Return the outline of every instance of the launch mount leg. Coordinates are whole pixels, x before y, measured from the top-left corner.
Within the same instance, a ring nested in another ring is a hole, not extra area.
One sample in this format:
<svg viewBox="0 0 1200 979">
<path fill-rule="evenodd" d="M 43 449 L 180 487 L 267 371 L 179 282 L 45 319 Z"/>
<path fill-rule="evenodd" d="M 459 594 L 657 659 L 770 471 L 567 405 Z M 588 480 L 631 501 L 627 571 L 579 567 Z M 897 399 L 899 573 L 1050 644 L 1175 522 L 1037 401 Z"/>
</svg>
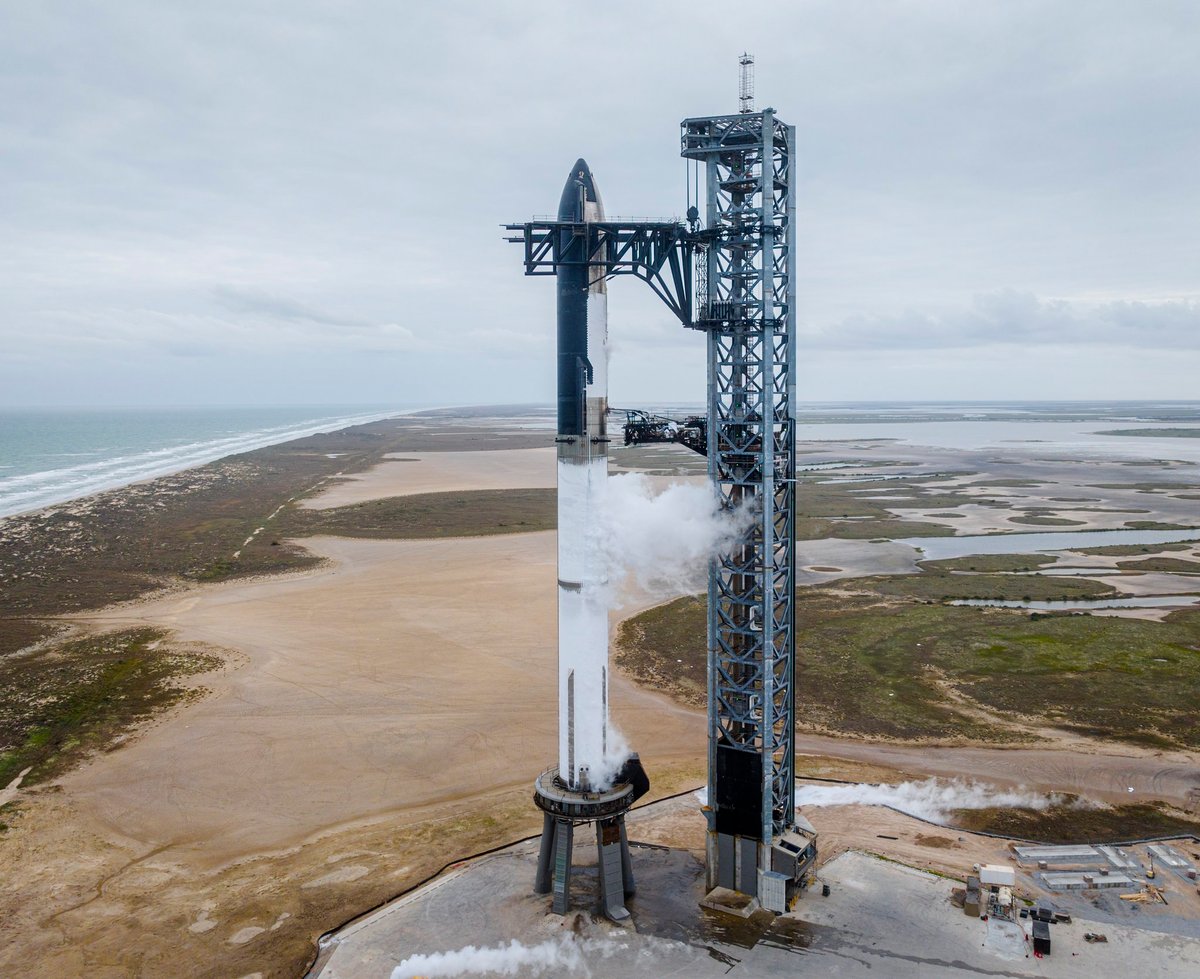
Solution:
<svg viewBox="0 0 1200 979">
<path fill-rule="evenodd" d="M 534 887 L 535 893 L 542 894 L 550 893 L 553 885 L 553 864 L 555 833 L 555 819 L 548 813 L 544 813 L 543 832 L 541 837 L 537 870 Z"/>
<path fill-rule="evenodd" d="M 626 891 L 624 872 L 627 856 L 627 848 L 624 842 L 624 815 L 613 818 L 598 820 L 596 824 L 601 897 L 601 906 L 607 917 L 616 922 L 623 922 L 631 916 L 623 904 Z"/>
<path fill-rule="evenodd" d="M 634 896 L 636 889 L 629 846 L 624 817 L 620 818 L 620 832 L 622 863 L 624 883 L 624 896 L 628 898 Z"/>
<path fill-rule="evenodd" d="M 553 854 L 553 885 L 552 912 L 565 916 L 569 909 L 570 884 L 574 826 L 569 820 L 555 820 Z"/>
</svg>

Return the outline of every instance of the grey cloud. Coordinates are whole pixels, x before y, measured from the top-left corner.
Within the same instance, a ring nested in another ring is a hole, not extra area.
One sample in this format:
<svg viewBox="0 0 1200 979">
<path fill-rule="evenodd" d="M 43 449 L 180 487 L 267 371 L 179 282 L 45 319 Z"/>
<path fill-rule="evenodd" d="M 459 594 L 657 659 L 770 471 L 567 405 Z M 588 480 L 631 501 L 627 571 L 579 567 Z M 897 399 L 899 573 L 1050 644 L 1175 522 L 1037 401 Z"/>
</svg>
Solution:
<svg viewBox="0 0 1200 979">
<path fill-rule="evenodd" d="M 231 312 L 255 314 L 277 319 L 335 327 L 368 327 L 368 323 L 350 316 L 340 316 L 293 299 L 227 286 L 215 286 L 212 291 L 214 297 L 220 305 Z"/>
<path fill-rule="evenodd" d="M 969 307 L 928 314 L 912 310 L 897 315 L 855 316 L 824 328 L 801 329 L 802 342 L 820 349 L 949 349 L 990 345 L 1044 346 L 1048 345 L 1107 346 L 1200 352 L 1200 300 L 1086 302 L 1040 298 L 1030 293 L 1004 290 L 977 296 Z"/>
<path fill-rule="evenodd" d="M 1200 260 L 1200 130 L 1191 122 L 1200 92 L 1200 6 L 1188 0 L 1008 0 L 1001 2 L 862 0 L 745 0 L 749 36 L 730 36 L 727 2 L 611 0 L 595 19 L 562 2 L 402 4 L 380 0 L 81 1 L 9 4 L 0 43 L 0 336 L 0 400 L 127 397 L 272 397 L 290 401 L 443 398 L 521 402 L 553 396 L 553 289 L 547 280 L 523 279 L 517 249 L 501 242 L 500 223 L 554 210 L 570 162 L 587 157 L 613 214 L 676 214 L 687 205 L 676 130 L 680 118 L 734 108 L 737 52 L 757 53 L 758 97 L 799 128 L 798 267 L 803 342 L 813 350 L 921 349 L 931 395 L 974 380 L 978 397 L 1018 390 L 1010 371 L 965 367 L 953 352 L 992 343 L 1154 344 L 1199 368 L 1193 303 Z M 613 285 L 614 383 L 626 397 L 703 396 L 698 337 L 680 329 L 634 281 Z M 882 392 L 893 376 L 864 357 L 862 385 Z M 581 84 L 580 61 L 591 58 L 605 83 Z M 268 386 L 243 382 L 287 361 Z M 141 364 L 160 354 L 152 392 Z M 1103 303 L 1033 298 L 1105 296 Z M 1097 381 L 1097 397 L 1120 393 Z"/>
</svg>

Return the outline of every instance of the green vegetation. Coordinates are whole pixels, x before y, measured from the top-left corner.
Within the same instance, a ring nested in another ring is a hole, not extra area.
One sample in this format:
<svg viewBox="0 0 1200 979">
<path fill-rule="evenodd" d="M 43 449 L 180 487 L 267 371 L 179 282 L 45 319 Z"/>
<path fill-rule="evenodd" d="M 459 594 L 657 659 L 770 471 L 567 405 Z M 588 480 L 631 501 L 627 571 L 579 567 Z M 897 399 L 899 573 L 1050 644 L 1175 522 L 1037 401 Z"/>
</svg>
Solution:
<svg viewBox="0 0 1200 979">
<path fill-rule="evenodd" d="M 281 536 L 296 537 L 323 535 L 364 538 L 430 538 L 476 536 L 549 530 L 556 527 L 556 491 L 552 489 L 507 489 L 423 494 L 388 498 L 332 509 L 306 509 L 291 507 L 281 516 L 275 532 Z"/>
<path fill-rule="evenodd" d="M 1032 617 L 1023 611 L 890 602 L 875 579 L 871 593 L 848 596 L 837 590 L 847 584 L 803 590 L 797 597 L 798 658 L 797 715 L 803 728 L 885 738 L 1011 740 L 1022 736 L 994 718 L 1031 718 L 1040 724 L 1087 730 L 1095 736 L 1146 744 L 1200 747 L 1200 719 L 1191 707 L 1200 696 L 1200 612 L 1176 611 L 1163 622 L 1085 615 Z M 618 664 L 636 676 L 693 703 L 703 698 L 705 659 L 704 600 L 689 597 L 643 613 L 624 624 L 618 635 Z"/>
<path fill-rule="evenodd" d="M 1200 574 L 1200 562 L 1168 557 L 1155 557 L 1136 561 L 1118 562 L 1117 567 L 1122 570 L 1145 572 L 1166 572 Z"/>
<path fill-rule="evenodd" d="M 927 574 L 855 579 L 841 583 L 842 588 L 848 590 L 863 590 L 877 595 L 925 601 L 942 601 L 968 599 L 1023 600 L 1091 599 L 1108 597 L 1116 594 L 1116 589 L 1104 583 L 1086 578 L 1017 575 L 1013 574 Z"/>
<path fill-rule="evenodd" d="M 707 698 L 706 599 L 703 595 L 685 597 L 651 609 L 623 622 L 618 630 L 616 661 L 619 666 L 651 686 L 666 689 L 687 704 L 703 707 Z"/>
<path fill-rule="evenodd" d="M 40 621 L 20 619 L 0 619 L 0 661 L 5 656 L 49 639 L 61 631 L 61 627 Z"/>
<path fill-rule="evenodd" d="M 925 483 L 934 477 L 914 477 L 910 479 L 837 483 L 827 481 L 826 473 L 818 476 L 801 477 L 797 493 L 797 537 L 804 540 L 830 538 L 874 540 L 953 535 L 953 528 L 943 524 L 898 519 L 888 508 L 925 508 L 939 506 L 935 501 L 949 494 L 926 494 Z M 889 495 L 910 494 L 904 497 L 879 501 L 866 499 L 857 491 L 870 490 Z M 949 505 L 979 501 L 963 499 Z"/>
<path fill-rule="evenodd" d="M 186 688 L 175 682 L 179 678 L 216 669 L 221 661 L 209 655 L 182 652 L 161 645 L 164 634 L 148 628 L 77 640 L 28 655 L 0 658 L 0 689 L 7 691 L 0 705 L 0 787 L 28 767 L 32 769 L 24 781 L 31 784 L 54 777 L 91 752 L 113 746 L 120 737 L 157 712 L 199 694 L 198 688 Z"/>
<path fill-rule="evenodd" d="M 1196 438 L 1200 438 L 1200 428 L 1139 428 L 1135 429 L 1120 429 L 1095 432 L 1099 435 L 1145 437 Z"/>
<path fill-rule="evenodd" d="M 1164 493 L 1181 490 L 1183 491 L 1194 490 L 1198 487 L 1193 483 L 1184 483 L 1162 481 L 1158 482 L 1148 482 L 1089 484 L 1096 488 L 1119 490 L 1132 490 L 1144 493 Z"/>
<path fill-rule="evenodd" d="M 797 517 L 797 538 L 803 540 L 829 538 L 867 540 L 895 540 L 918 537 L 954 536 L 954 527 L 948 525 L 896 519 L 879 519 L 848 521 L 810 520 Z"/>
<path fill-rule="evenodd" d="M 1173 523 L 1149 520 L 1136 520 L 1125 522 L 1124 526 L 1129 529 L 1138 530 L 1162 530 L 1166 531 L 1200 529 L 1192 526 Z"/>
<path fill-rule="evenodd" d="M 1056 562 L 1055 556 L 1042 554 L 996 554 L 994 555 L 974 555 L 956 558 L 924 561 L 917 562 L 920 567 L 931 572 L 969 571 L 974 572 L 1026 572 Z"/>
<path fill-rule="evenodd" d="M 236 574 L 239 569 L 234 560 L 222 558 L 215 561 L 203 569 L 190 575 L 195 580 L 203 582 L 223 580 Z"/>
<path fill-rule="evenodd" d="M 1200 823 L 1162 803 L 1137 804 L 1108 807 L 1080 807 L 1074 798 L 1068 797 L 1063 803 L 1040 810 L 1028 808 L 993 808 L 954 811 L 954 825 L 969 830 L 990 832 L 1052 844 L 1102 843 L 1172 835 L 1200 835 Z"/>
<path fill-rule="evenodd" d="M 1011 518 L 1011 523 L 1042 526 L 1082 526 L 1085 522 L 1054 516 L 1035 514 L 1025 514 Z"/>
<path fill-rule="evenodd" d="M 1127 556 L 1147 554 L 1170 551 L 1190 551 L 1196 542 L 1177 542 L 1161 544 L 1148 544 L 1112 545 L 1073 549 L 1074 553 L 1092 556 Z"/>
</svg>

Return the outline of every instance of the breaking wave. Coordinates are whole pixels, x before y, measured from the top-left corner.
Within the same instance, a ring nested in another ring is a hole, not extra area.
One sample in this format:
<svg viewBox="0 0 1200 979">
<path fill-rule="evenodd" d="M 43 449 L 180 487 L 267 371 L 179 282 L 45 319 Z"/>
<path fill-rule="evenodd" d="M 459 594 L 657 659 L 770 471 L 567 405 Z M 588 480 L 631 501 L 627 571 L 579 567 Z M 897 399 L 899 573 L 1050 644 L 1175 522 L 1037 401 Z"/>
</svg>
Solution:
<svg viewBox="0 0 1200 979">
<path fill-rule="evenodd" d="M 55 453 L 60 458 L 92 455 L 93 461 L 0 477 L 0 517 L 41 508 L 202 465 L 230 455 L 403 414 L 393 410 L 378 412 L 308 418 L 294 423 L 261 428 L 138 451 L 129 451 L 106 458 L 95 459 L 96 453 Z"/>
</svg>

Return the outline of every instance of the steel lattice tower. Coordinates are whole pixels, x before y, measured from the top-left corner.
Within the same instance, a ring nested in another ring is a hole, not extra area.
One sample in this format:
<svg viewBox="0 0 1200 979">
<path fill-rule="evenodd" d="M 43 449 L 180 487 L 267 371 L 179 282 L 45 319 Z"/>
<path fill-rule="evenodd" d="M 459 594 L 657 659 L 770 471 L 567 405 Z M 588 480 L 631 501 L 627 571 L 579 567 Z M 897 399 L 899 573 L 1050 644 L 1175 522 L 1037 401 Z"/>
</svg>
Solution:
<svg viewBox="0 0 1200 979">
<path fill-rule="evenodd" d="M 694 326 L 707 334 L 708 473 L 726 506 L 749 512 L 751 523 L 734 546 L 711 563 L 708 589 L 709 883 L 753 895 L 775 910 L 796 879 L 794 798 L 795 380 L 794 130 L 767 110 L 684 120 L 681 155 L 704 165 L 706 228 L 696 234 L 705 247 L 699 258 Z"/>
</svg>

